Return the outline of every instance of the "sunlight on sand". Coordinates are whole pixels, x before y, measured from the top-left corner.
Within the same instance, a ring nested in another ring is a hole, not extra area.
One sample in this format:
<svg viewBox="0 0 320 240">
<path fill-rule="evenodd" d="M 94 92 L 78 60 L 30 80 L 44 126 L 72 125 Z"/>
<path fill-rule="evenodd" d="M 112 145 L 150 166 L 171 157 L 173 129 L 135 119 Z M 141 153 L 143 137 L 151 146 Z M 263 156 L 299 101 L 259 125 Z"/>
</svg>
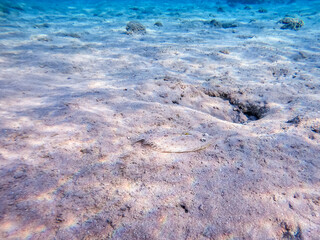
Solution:
<svg viewBox="0 0 320 240">
<path fill-rule="evenodd" d="M 0 225 L 0 227 L 1 231 L 6 232 L 11 232 L 17 229 L 18 225 L 17 227 L 16 224 L 12 222 L 6 221 Z"/>
<path fill-rule="evenodd" d="M 41 225 L 37 226 L 30 226 L 26 228 L 24 228 L 19 232 L 13 235 L 16 237 L 20 239 L 29 239 L 34 235 L 38 233 L 40 233 L 46 231 L 47 227 L 44 225 Z"/>
<path fill-rule="evenodd" d="M 52 195 L 54 191 L 55 190 L 51 190 L 45 193 L 42 193 L 37 196 L 34 197 L 35 200 L 40 201 L 53 201 L 53 197 Z"/>
</svg>

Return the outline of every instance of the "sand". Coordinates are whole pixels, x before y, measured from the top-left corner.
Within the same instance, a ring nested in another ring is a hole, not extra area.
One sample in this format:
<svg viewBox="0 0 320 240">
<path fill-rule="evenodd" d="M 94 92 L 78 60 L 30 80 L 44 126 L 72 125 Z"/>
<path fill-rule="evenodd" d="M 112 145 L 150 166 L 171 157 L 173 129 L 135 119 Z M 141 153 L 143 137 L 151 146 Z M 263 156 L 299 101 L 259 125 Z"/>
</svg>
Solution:
<svg viewBox="0 0 320 240">
<path fill-rule="evenodd" d="M 250 5 L 252 9 L 244 9 L 244 5 L 230 6 L 226 4 L 184 3 L 173 5 L 169 1 L 156 5 L 152 2 L 120 4 L 115 2 L 88 5 L 84 8 L 78 5 L 62 5 L 21 4 L 0 16 L 0 239 L 319 239 L 320 233 L 320 24 L 319 1 L 311 1 L 301 7 L 299 1 L 291 4 L 279 5 Z M 299 31 L 283 29 L 278 21 L 287 15 L 302 19 L 305 24 Z M 126 34 L 126 24 L 130 21 L 138 21 L 146 27 L 146 34 Z M 228 28 L 213 27 L 208 23 L 213 19 L 225 23 L 236 23 L 238 27 Z M 162 28 L 153 24 L 158 21 L 162 23 Z M 258 13 L 261 8 L 267 9 L 266 13 Z"/>
</svg>

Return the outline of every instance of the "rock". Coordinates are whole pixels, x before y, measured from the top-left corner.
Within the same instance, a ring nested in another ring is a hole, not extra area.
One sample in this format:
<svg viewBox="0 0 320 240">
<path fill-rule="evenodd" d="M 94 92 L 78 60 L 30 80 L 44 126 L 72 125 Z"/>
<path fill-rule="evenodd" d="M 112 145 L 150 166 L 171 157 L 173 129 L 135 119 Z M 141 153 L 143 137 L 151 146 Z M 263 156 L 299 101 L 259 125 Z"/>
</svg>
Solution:
<svg viewBox="0 0 320 240">
<path fill-rule="evenodd" d="M 240 39 L 251 39 L 255 37 L 254 35 L 237 35 L 236 37 Z"/>
<path fill-rule="evenodd" d="M 229 50 L 225 49 L 221 50 L 218 52 L 225 54 L 230 54 Z"/>
<path fill-rule="evenodd" d="M 296 124 L 297 125 L 302 121 L 302 117 L 301 116 L 297 116 L 292 119 L 287 121 L 286 123 Z"/>
<path fill-rule="evenodd" d="M 320 133 L 320 126 L 313 126 L 312 125 L 311 130 L 316 133 Z"/>
<path fill-rule="evenodd" d="M 75 33 L 61 32 L 56 33 L 57 36 L 64 37 L 78 38 L 82 38 L 81 37 L 79 34 Z"/>
<path fill-rule="evenodd" d="M 238 24 L 231 22 L 225 22 L 223 23 L 218 21 L 214 19 L 210 20 L 212 21 L 206 21 L 205 23 L 215 27 L 224 28 L 233 28 L 238 27 Z"/>
<path fill-rule="evenodd" d="M 221 7 L 218 7 L 217 12 L 218 12 L 222 13 L 226 11 Z"/>
<path fill-rule="evenodd" d="M 44 24 L 38 24 L 34 25 L 34 28 L 48 28 L 51 26 L 47 23 L 42 23 Z"/>
<path fill-rule="evenodd" d="M 232 22 L 228 22 L 226 23 L 222 23 L 222 28 L 233 28 L 238 27 L 238 24 Z"/>
<path fill-rule="evenodd" d="M 260 13 L 267 13 L 268 12 L 267 9 L 261 8 L 257 11 Z"/>
<path fill-rule="evenodd" d="M 212 21 L 206 22 L 210 25 L 216 27 L 222 27 L 222 24 L 216 20 L 214 19 L 210 20 Z"/>
<path fill-rule="evenodd" d="M 146 28 L 140 23 L 136 21 L 129 21 L 131 22 L 127 23 L 126 28 L 127 34 L 143 34 L 141 35 L 146 34 Z"/>
<path fill-rule="evenodd" d="M 163 27 L 163 24 L 161 22 L 157 21 L 157 22 L 153 24 L 158 27 Z"/>
<path fill-rule="evenodd" d="M 288 17 L 286 17 L 282 19 L 277 23 L 285 24 L 280 28 L 283 29 L 289 29 L 297 31 L 298 30 L 303 26 L 304 26 L 304 24 L 303 20 L 296 18 Z"/>
</svg>

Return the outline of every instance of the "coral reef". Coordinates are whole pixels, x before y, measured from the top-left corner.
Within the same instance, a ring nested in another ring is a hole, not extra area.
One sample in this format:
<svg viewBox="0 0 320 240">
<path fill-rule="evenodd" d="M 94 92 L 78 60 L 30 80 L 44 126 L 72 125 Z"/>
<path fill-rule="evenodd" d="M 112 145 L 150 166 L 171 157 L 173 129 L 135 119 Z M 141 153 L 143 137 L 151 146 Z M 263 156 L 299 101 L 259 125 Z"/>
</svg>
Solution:
<svg viewBox="0 0 320 240">
<path fill-rule="evenodd" d="M 132 34 L 146 34 L 146 28 L 140 23 L 136 21 L 129 21 L 131 22 L 127 23 L 126 28 L 126 33 L 131 35 Z"/>
<path fill-rule="evenodd" d="M 280 28 L 283 29 L 289 29 L 297 31 L 298 30 L 303 26 L 304 26 L 304 21 L 300 19 L 296 18 L 286 17 L 282 19 L 277 23 L 285 24 Z"/>
</svg>

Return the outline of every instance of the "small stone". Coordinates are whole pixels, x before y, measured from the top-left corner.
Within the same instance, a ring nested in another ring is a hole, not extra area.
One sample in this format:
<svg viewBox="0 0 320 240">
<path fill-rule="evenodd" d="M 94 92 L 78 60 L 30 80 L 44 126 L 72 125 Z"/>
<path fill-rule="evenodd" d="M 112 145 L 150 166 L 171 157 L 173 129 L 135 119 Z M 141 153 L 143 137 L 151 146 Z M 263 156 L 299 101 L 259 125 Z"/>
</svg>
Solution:
<svg viewBox="0 0 320 240">
<path fill-rule="evenodd" d="M 204 24 L 208 24 L 215 27 L 222 28 L 220 27 L 225 28 L 233 28 L 238 27 L 238 24 L 231 22 L 225 22 L 223 23 L 218 21 L 214 19 L 213 19 L 209 21 L 204 22 L 206 23 Z"/>
<path fill-rule="evenodd" d="M 56 223 L 60 223 L 64 221 L 63 216 L 62 218 L 62 214 L 58 214 L 56 218 Z"/>
<path fill-rule="evenodd" d="M 19 171 L 21 172 L 17 172 L 14 176 L 15 179 L 24 178 L 27 176 L 24 171 Z"/>
<path fill-rule="evenodd" d="M 299 116 L 297 116 L 292 119 L 287 121 L 286 123 L 289 123 L 298 125 L 302 120 L 303 119 Z"/>
<path fill-rule="evenodd" d="M 217 12 L 221 12 L 219 13 L 225 12 L 225 11 L 222 7 L 218 7 Z"/>
<path fill-rule="evenodd" d="M 261 8 L 257 11 L 260 13 L 267 13 L 269 11 L 265 10 L 267 9 Z"/>
<path fill-rule="evenodd" d="M 162 93 L 158 95 L 162 98 L 167 98 L 168 96 L 168 94 L 166 93 Z"/>
<path fill-rule="evenodd" d="M 214 19 L 212 19 L 212 20 L 208 22 L 208 24 L 213 26 L 216 27 L 222 27 L 222 24 L 216 20 Z"/>
<path fill-rule="evenodd" d="M 161 22 L 157 21 L 157 22 L 153 24 L 158 27 L 163 27 L 163 24 Z"/>
<path fill-rule="evenodd" d="M 320 133 L 320 126 L 312 126 L 311 128 L 311 132 L 312 131 L 316 133 Z"/>
<path fill-rule="evenodd" d="M 34 25 L 34 28 L 48 28 L 51 26 L 47 23 L 42 23 L 44 24 L 38 24 Z"/>
<path fill-rule="evenodd" d="M 238 24 L 232 22 L 228 22 L 226 23 L 222 23 L 222 28 L 233 28 L 238 27 Z"/>
<path fill-rule="evenodd" d="M 230 54 L 229 50 L 225 49 L 224 50 L 220 50 L 219 52 L 227 55 Z"/>
<path fill-rule="evenodd" d="M 82 149 L 79 151 L 83 154 L 87 154 L 91 153 L 91 150 L 89 149 Z"/>
</svg>

